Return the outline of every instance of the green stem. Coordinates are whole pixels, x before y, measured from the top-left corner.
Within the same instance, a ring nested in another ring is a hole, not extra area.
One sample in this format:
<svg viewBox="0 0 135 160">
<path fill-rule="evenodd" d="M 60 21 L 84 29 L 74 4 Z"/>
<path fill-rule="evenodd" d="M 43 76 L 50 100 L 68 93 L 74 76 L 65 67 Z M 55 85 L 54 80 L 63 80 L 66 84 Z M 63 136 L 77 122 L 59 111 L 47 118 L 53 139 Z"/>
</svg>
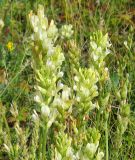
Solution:
<svg viewBox="0 0 135 160">
<path fill-rule="evenodd" d="M 42 141 L 43 139 L 42 146 L 42 160 L 46 160 L 46 148 L 47 138 L 47 134 L 48 130 L 47 129 L 47 125 L 44 126 L 46 127 L 42 129 L 42 137 L 43 135 Z"/>
<path fill-rule="evenodd" d="M 41 159 L 42 147 L 42 140 L 43 142 L 42 137 L 42 130 L 44 129 L 40 128 L 40 132 L 39 135 L 40 133 L 39 138 L 39 144 L 38 155 L 38 159 Z"/>
<path fill-rule="evenodd" d="M 108 119 L 107 117 L 105 124 L 105 134 L 106 146 L 106 160 L 108 160 L 109 156 L 108 155 L 108 129 L 107 122 L 108 124 Z"/>
</svg>

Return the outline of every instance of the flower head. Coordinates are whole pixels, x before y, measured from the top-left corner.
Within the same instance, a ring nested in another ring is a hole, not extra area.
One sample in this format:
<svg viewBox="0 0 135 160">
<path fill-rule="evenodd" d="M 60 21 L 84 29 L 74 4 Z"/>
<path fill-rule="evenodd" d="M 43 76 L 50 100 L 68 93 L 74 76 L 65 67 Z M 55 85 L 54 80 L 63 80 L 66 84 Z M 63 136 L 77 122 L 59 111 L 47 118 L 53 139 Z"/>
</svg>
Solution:
<svg viewBox="0 0 135 160">
<path fill-rule="evenodd" d="M 10 52 L 13 51 L 14 47 L 13 42 L 9 41 L 6 46 L 7 46 L 7 48 Z"/>
<path fill-rule="evenodd" d="M 63 25 L 61 29 L 61 32 L 62 38 L 71 38 L 72 34 L 73 36 L 73 32 L 72 28 L 73 28 L 71 24 L 69 25 Z"/>
</svg>

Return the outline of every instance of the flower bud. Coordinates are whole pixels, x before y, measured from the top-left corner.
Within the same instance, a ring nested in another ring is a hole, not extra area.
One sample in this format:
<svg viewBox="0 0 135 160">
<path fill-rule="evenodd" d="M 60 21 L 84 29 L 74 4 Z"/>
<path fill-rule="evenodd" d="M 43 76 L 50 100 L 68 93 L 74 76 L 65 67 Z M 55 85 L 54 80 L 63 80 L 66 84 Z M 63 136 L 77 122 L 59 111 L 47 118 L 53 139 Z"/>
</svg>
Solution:
<svg viewBox="0 0 135 160">
<path fill-rule="evenodd" d="M 59 81 L 57 85 L 58 89 L 62 89 L 64 86 L 64 84 L 60 82 Z"/>
<path fill-rule="evenodd" d="M 88 143 L 85 150 L 86 150 L 86 154 L 87 152 L 89 156 L 90 154 L 92 158 L 93 157 L 98 147 L 99 143 L 99 141 L 97 144 L 93 143 Z"/>
<path fill-rule="evenodd" d="M 79 78 L 76 76 L 75 75 L 74 80 L 77 82 L 79 82 Z"/>
<path fill-rule="evenodd" d="M 72 148 L 70 146 L 67 150 L 66 155 L 67 158 L 72 159 L 73 159 L 74 155 L 73 154 Z"/>
<path fill-rule="evenodd" d="M 63 25 L 61 29 L 61 34 L 63 39 L 64 37 L 67 38 L 71 38 L 72 34 L 73 34 L 72 25 L 71 24 L 69 25 Z"/>
<path fill-rule="evenodd" d="M 63 77 L 64 73 L 62 71 L 58 73 L 58 77 L 61 77 L 59 78 Z"/>
<path fill-rule="evenodd" d="M 50 114 L 50 110 L 48 106 L 44 104 L 42 104 L 41 111 L 41 112 L 44 117 L 48 117 Z"/>
<path fill-rule="evenodd" d="M 37 112 L 34 110 L 34 113 L 32 115 L 32 120 L 35 122 L 37 122 L 39 119 Z"/>
<path fill-rule="evenodd" d="M 80 97 L 78 95 L 76 98 L 77 102 L 80 102 Z"/>
<path fill-rule="evenodd" d="M 96 160 L 102 160 L 103 156 L 104 158 L 104 153 L 102 152 L 98 152 L 97 157 L 96 155 Z"/>
<path fill-rule="evenodd" d="M 65 101 L 69 100 L 70 93 L 70 91 L 71 93 L 70 88 L 66 87 L 68 88 L 63 89 L 62 94 L 62 99 Z"/>
<path fill-rule="evenodd" d="M 73 88 L 76 92 L 77 89 L 77 86 L 75 85 L 74 84 Z"/>
<path fill-rule="evenodd" d="M 55 25 L 53 20 L 52 19 L 49 27 L 48 30 L 47 34 L 48 32 L 48 37 L 50 38 L 54 38 L 57 34 L 58 30 L 56 26 Z"/>
<path fill-rule="evenodd" d="M 34 101 L 40 103 L 41 102 L 41 98 L 37 95 L 35 96 L 34 97 Z"/>
<path fill-rule="evenodd" d="M 91 41 L 90 44 L 93 50 L 97 49 L 97 44 L 93 41 Z"/>
</svg>

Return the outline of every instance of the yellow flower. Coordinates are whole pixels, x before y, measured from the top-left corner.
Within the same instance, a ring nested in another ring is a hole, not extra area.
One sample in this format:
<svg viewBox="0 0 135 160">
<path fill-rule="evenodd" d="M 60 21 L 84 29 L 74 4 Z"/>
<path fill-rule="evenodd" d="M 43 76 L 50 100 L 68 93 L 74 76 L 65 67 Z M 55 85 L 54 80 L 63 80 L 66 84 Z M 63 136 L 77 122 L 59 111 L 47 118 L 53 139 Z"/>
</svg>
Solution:
<svg viewBox="0 0 135 160">
<path fill-rule="evenodd" d="M 13 42 L 9 41 L 6 46 L 7 46 L 8 50 L 11 51 L 14 49 L 13 44 Z"/>
</svg>

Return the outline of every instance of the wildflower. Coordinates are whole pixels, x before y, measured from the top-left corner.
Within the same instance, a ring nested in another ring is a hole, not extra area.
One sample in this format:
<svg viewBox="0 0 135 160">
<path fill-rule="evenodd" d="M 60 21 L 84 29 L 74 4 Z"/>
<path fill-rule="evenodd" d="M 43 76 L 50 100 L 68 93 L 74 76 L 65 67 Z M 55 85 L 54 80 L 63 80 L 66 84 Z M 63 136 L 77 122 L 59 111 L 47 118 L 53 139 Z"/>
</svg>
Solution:
<svg viewBox="0 0 135 160">
<path fill-rule="evenodd" d="M 73 153 L 73 149 L 70 147 L 69 146 L 66 153 L 66 157 L 72 160 L 76 159 L 75 158 L 74 154 Z"/>
<path fill-rule="evenodd" d="M 97 61 L 99 57 L 100 56 L 96 55 L 93 51 L 92 53 L 94 61 Z"/>
<path fill-rule="evenodd" d="M 48 29 L 47 34 L 48 32 L 48 37 L 51 38 L 57 37 L 56 36 L 58 32 L 58 30 L 55 24 L 54 25 L 54 21 L 52 20 Z"/>
<path fill-rule="evenodd" d="M 80 102 L 80 97 L 78 95 L 76 98 L 77 102 Z"/>
<path fill-rule="evenodd" d="M 127 49 L 129 49 L 128 44 L 128 42 L 126 41 L 124 41 L 124 44 Z"/>
<path fill-rule="evenodd" d="M 37 112 L 34 110 L 34 113 L 32 115 L 32 120 L 35 122 L 37 122 L 39 119 Z"/>
<path fill-rule="evenodd" d="M 50 113 L 49 118 L 49 120 L 47 124 L 47 126 L 49 129 L 55 120 L 58 114 L 58 113 L 57 109 L 53 109 Z"/>
<path fill-rule="evenodd" d="M 56 68 L 55 67 L 52 61 L 51 60 L 47 60 L 46 65 L 48 67 L 52 69 Z"/>
<path fill-rule="evenodd" d="M 75 85 L 74 84 L 73 88 L 76 92 L 77 89 L 77 86 Z"/>
<path fill-rule="evenodd" d="M 76 76 L 75 75 L 74 80 L 77 82 L 79 82 L 79 78 Z"/>
<path fill-rule="evenodd" d="M 104 78 L 104 79 L 108 80 L 109 78 L 109 72 L 107 67 L 105 67 L 104 70 L 103 74 Z"/>
<path fill-rule="evenodd" d="M 86 153 L 90 154 L 92 156 L 92 158 L 95 153 L 98 147 L 99 143 L 98 141 L 97 144 L 93 143 L 88 143 L 86 146 Z"/>
<path fill-rule="evenodd" d="M 42 104 L 41 111 L 41 112 L 44 117 L 48 117 L 50 114 L 50 110 L 48 106 L 44 104 Z"/>
<path fill-rule="evenodd" d="M 58 77 L 61 77 L 59 78 L 63 77 L 64 73 L 62 71 L 58 73 Z"/>
<path fill-rule="evenodd" d="M 104 153 L 102 152 L 98 152 L 97 157 L 96 155 L 96 160 L 102 160 L 103 156 L 104 158 Z"/>
<path fill-rule="evenodd" d="M 11 51 L 14 49 L 13 44 L 13 42 L 9 41 L 7 44 L 7 48 L 10 52 Z"/>
<path fill-rule="evenodd" d="M 35 96 L 34 97 L 34 101 L 40 103 L 41 102 L 41 98 L 37 95 Z"/>
<path fill-rule="evenodd" d="M 66 25 L 62 26 L 61 30 L 62 38 L 65 38 L 63 37 L 67 38 L 71 38 L 72 34 L 73 34 L 72 25 L 70 24 L 71 25 Z"/>
<path fill-rule="evenodd" d="M 108 49 L 106 49 L 105 54 L 107 55 L 111 53 L 112 52 Z"/>
<path fill-rule="evenodd" d="M 104 35 L 103 36 L 101 32 L 97 32 L 96 34 L 97 38 L 96 39 L 94 35 L 92 38 L 92 36 L 90 37 L 91 41 L 90 44 L 90 48 L 91 56 L 95 62 L 95 63 L 99 63 L 100 60 L 101 65 L 102 64 L 105 57 L 109 54 L 110 54 L 110 50 L 108 49 L 111 45 L 109 42 L 108 38 L 108 34 Z M 99 61 L 97 61 L 98 59 Z"/>
<path fill-rule="evenodd" d="M 67 87 L 63 89 L 62 94 L 62 99 L 65 101 L 69 100 L 70 92 L 70 88 Z"/>
<path fill-rule="evenodd" d="M 94 50 L 97 49 L 97 44 L 93 41 L 91 41 L 90 44 L 93 50 L 94 48 Z"/>
<path fill-rule="evenodd" d="M 45 36 L 47 35 L 44 33 L 44 40 L 43 38 L 42 43 L 43 49 L 47 50 L 47 54 L 49 50 L 49 56 L 50 54 L 50 53 L 54 52 L 53 48 L 53 44 L 51 39 Z"/>
<path fill-rule="evenodd" d="M 54 47 L 53 46 L 49 46 L 47 54 L 48 56 L 52 56 L 54 53 Z"/>
<path fill-rule="evenodd" d="M 53 102 L 54 107 L 55 106 L 58 106 L 62 104 L 62 99 L 60 97 L 56 97 Z"/>
<path fill-rule="evenodd" d="M 56 158 L 54 159 L 58 160 L 62 160 L 62 157 L 60 153 L 55 149 L 55 156 Z"/>
<path fill-rule="evenodd" d="M 53 66 L 52 65 L 52 61 L 48 60 L 47 59 L 46 65 L 49 67 Z"/>
<path fill-rule="evenodd" d="M 38 30 L 38 26 L 39 20 L 38 16 L 34 15 L 33 16 L 32 10 L 29 14 L 29 16 L 30 22 L 34 30 L 34 32 L 37 32 Z"/>
<path fill-rule="evenodd" d="M 85 97 L 89 96 L 90 92 L 89 89 L 83 86 L 82 87 L 81 85 L 80 90 L 84 96 L 87 96 Z"/>
<path fill-rule="evenodd" d="M 58 89 L 62 89 L 64 86 L 64 84 L 59 81 L 57 85 Z"/>
<path fill-rule="evenodd" d="M 44 17 L 44 7 L 42 5 L 38 5 L 38 9 L 37 13 L 39 18 L 42 20 Z"/>
</svg>

